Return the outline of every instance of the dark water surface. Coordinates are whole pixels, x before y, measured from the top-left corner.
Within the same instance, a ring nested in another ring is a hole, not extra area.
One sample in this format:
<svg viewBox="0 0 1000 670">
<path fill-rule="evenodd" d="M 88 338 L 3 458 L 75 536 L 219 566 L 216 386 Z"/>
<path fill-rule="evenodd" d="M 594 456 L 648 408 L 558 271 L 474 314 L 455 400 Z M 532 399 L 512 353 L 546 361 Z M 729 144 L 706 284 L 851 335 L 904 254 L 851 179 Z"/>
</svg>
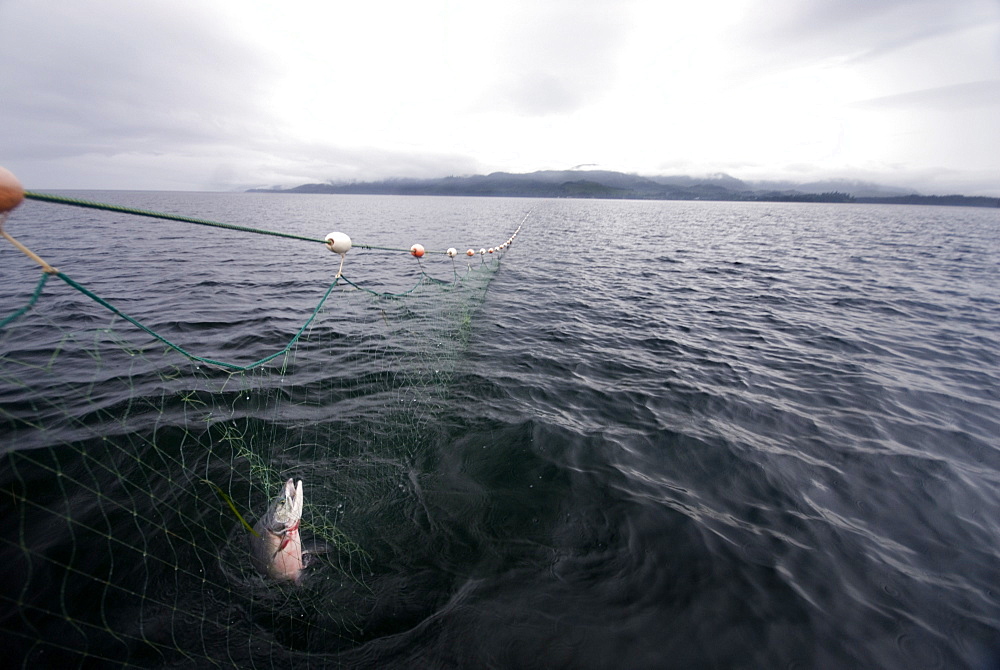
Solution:
<svg viewBox="0 0 1000 670">
<path fill-rule="evenodd" d="M 217 660 L 246 666 L 588 668 L 748 667 L 990 668 L 1000 663 L 1000 210 L 943 207 L 90 192 L 92 199 L 310 235 L 342 229 L 360 243 L 406 247 L 419 240 L 429 248 L 500 242 L 532 211 L 465 330 L 447 373 L 447 395 L 434 400 L 433 422 L 401 459 L 400 487 L 417 503 L 380 506 L 379 481 L 356 486 L 373 503 L 348 507 L 342 524 L 371 558 L 363 611 L 336 642 L 297 645 L 224 607 L 229 632 L 275 645 Z M 137 224 L 111 214 L 27 202 L 6 227 L 66 273 L 127 311 L 210 356 L 260 357 L 287 340 L 322 295 L 333 259 L 318 264 L 302 244 L 167 223 Z M 339 384 L 352 379 L 354 421 L 385 405 L 385 384 L 365 386 L 370 368 L 351 351 L 418 347 L 405 339 L 368 340 L 379 316 L 325 340 L 339 362 Z M 333 380 L 302 364 L 276 383 L 291 401 L 241 417 L 280 441 L 283 422 L 309 412 L 293 399 Z M 348 255 L 347 276 L 382 291 L 409 287 L 408 262 L 358 250 Z M 46 449 L 47 433 L 16 428 L 10 418 L 34 391 L 0 379 L 1 450 Z M 13 249 L 3 248 L 1 317 L 25 303 L 39 276 Z M 30 597 L 7 579 L 3 627 L 26 654 L 28 637 L 50 630 L 44 620 L 12 613 Z M 0 339 L 0 354 L 47 357 L 62 336 L 32 325 L 30 314 L 18 335 Z M 88 321 L 85 300 L 54 279 L 35 310 L 73 320 L 63 334 Z M 0 555 L 16 561 L 33 553 L 30 510 L 6 514 Z M 187 639 L 217 630 L 204 614 L 200 626 L 176 626 L 170 645 L 199 648 L 194 665 L 208 665 L 218 641 Z M 55 573 L 53 617 L 75 610 L 90 591 Z M 34 476 L 3 457 L 0 480 L 12 491 Z M 131 398 L 155 394 L 145 363 L 135 363 Z M 59 411 L 83 414 L 104 400 L 98 383 L 85 402 L 67 398 Z M 147 657 L 125 643 L 135 665 L 185 664 L 164 651 Z M 322 475 L 299 460 L 293 465 L 309 485 Z M 307 583 L 301 588 L 341 602 L 348 596 Z M 66 538 L 50 535 L 41 544 L 59 545 L 79 531 L 63 523 Z M 91 641 L 89 665 L 111 664 Z M 115 613 L 109 604 L 103 622 L 114 629 Z"/>
</svg>

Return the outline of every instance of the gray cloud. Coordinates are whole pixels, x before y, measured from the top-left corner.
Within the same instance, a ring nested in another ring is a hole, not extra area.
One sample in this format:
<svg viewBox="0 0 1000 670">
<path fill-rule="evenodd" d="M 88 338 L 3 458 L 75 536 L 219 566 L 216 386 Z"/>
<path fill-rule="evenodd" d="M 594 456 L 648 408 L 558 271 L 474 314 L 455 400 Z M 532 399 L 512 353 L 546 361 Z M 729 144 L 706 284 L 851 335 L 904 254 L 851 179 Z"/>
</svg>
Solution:
<svg viewBox="0 0 1000 670">
<path fill-rule="evenodd" d="M 1000 105 L 1000 79 L 941 86 L 912 91 L 859 101 L 855 106 L 863 108 L 883 108 L 949 111 L 963 111 L 976 108 L 996 106 Z"/>
<path fill-rule="evenodd" d="M 540 2 L 526 5 L 517 16 L 517 21 L 508 28 L 495 56 L 508 66 L 508 74 L 498 84 L 496 95 L 489 100 L 489 105 L 510 108 L 530 116 L 572 112 L 599 97 L 613 82 L 619 67 L 616 55 L 623 42 L 627 39 L 629 2 L 610 3 L 591 0 Z"/>
<path fill-rule="evenodd" d="M 0 41 L 7 66 L 0 73 L 0 87 L 7 92 L 0 114 L 7 129 L 2 148 L 7 157 L 50 157 L 162 150 L 166 147 L 193 146 L 245 137 L 249 126 L 259 131 L 265 80 L 272 75 L 265 60 L 250 46 L 208 27 L 220 18 L 192 5 L 179 12 L 151 3 L 106 3 L 105 12 L 95 13 L 89 3 L 7 3 L 0 11 Z"/>
<path fill-rule="evenodd" d="M 507 108 L 531 116 L 570 113 L 584 105 L 586 98 L 584 92 L 570 82 L 565 77 L 546 71 L 529 71 L 520 73 L 502 84 L 499 89 L 499 95 L 491 99 L 491 108 Z"/>
<path fill-rule="evenodd" d="M 935 38 L 963 31 L 975 26 L 1000 23 L 1000 4 L 993 0 L 964 0 L 960 2 L 941 2 L 937 0 L 812 0 L 806 3 L 795 0 L 776 0 L 769 4 L 767 12 L 753 15 L 736 36 L 742 50 L 755 55 L 746 65 L 749 69 L 765 65 L 778 68 L 811 59 L 839 58 L 847 62 L 858 62 L 883 56 Z"/>
<path fill-rule="evenodd" d="M 474 174 L 483 168 L 475 159 L 460 154 L 439 152 L 393 150 L 371 146 L 350 148 L 326 143 L 310 143 L 281 140 L 281 147 L 263 145 L 260 151 L 246 156 L 245 166 L 234 170 L 241 186 L 294 185 L 305 182 L 372 180 L 390 177 L 411 177 L 415 178 L 453 174 Z M 282 160 L 278 163 L 271 158 L 280 153 Z"/>
</svg>

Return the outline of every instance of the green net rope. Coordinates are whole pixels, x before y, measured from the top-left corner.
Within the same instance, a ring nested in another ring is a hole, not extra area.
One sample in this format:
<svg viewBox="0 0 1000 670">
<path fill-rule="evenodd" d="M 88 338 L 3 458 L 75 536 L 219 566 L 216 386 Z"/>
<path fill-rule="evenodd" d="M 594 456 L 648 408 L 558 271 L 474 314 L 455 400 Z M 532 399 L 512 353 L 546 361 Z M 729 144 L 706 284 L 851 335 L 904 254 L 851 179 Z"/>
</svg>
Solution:
<svg viewBox="0 0 1000 670">
<path fill-rule="evenodd" d="M 24 197 L 32 200 L 126 214 L 145 217 L 176 221 L 252 234 L 265 235 L 316 243 L 325 244 L 327 240 L 259 228 L 184 216 L 116 205 L 80 199 L 57 195 L 26 191 Z M 363 249 L 383 251 L 410 252 L 410 249 L 356 243 L 352 246 Z M 425 253 L 438 254 L 446 254 L 448 251 L 432 250 Z"/>
</svg>

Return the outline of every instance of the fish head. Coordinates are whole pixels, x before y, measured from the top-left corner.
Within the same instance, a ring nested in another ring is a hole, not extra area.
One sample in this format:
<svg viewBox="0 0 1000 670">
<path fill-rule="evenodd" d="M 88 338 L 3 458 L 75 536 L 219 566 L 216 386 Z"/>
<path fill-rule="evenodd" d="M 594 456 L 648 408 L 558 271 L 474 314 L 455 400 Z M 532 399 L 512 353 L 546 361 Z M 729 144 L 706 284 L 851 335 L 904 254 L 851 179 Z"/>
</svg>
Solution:
<svg viewBox="0 0 1000 670">
<path fill-rule="evenodd" d="M 271 502 L 266 516 L 267 520 L 265 524 L 268 530 L 279 533 L 296 526 L 301 518 L 304 500 L 301 479 L 296 483 L 291 478 L 285 482 L 279 495 Z"/>
</svg>

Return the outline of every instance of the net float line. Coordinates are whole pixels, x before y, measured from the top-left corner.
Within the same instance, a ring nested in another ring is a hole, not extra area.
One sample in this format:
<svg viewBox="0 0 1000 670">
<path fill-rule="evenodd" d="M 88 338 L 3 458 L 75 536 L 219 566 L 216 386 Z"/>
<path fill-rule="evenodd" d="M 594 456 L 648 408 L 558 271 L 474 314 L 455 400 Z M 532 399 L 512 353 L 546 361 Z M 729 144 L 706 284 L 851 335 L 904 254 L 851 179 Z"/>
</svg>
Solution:
<svg viewBox="0 0 1000 670">
<path fill-rule="evenodd" d="M 298 235 L 114 205 L 25 191 L 16 177 L 0 166 L 0 235 L 42 267 L 44 272 L 28 303 L 8 316 L 0 319 L 0 328 L 4 328 L 22 316 L 36 304 L 49 277 L 54 276 L 113 313 L 190 360 L 233 371 L 247 371 L 261 366 L 290 351 L 319 313 L 337 286 L 343 283 L 382 298 L 394 298 L 409 294 L 426 282 L 441 284 L 458 283 L 461 279 L 455 267 L 453 283 L 432 277 L 421 266 L 416 285 L 400 293 L 380 292 L 358 285 L 343 274 L 346 255 L 352 248 L 407 253 L 419 261 L 427 253 L 446 255 L 455 261 L 458 253 L 454 246 L 442 251 L 428 251 L 420 244 L 414 244 L 408 249 L 359 244 L 354 244 L 346 233 L 334 231 L 321 240 Z M 12 211 L 25 200 L 29 199 L 140 216 L 185 222 L 243 232 L 268 235 L 324 244 L 328 250 L 342 257 L 335 277 L 305 322 L 282 349 L 249 364 L 237 364 L 196 355 L 170 340 L 93 292 L 47 262 L 3 230 L 3 226 Z M 485 264 L 485 255 L 501 252 L 512 244 L 531 212 L 529 211 L 508 239 L 500 245 L 478 250 Z M 476 254 L 471 247 L 465 254 L 471 258 Z"/>
</svg>

